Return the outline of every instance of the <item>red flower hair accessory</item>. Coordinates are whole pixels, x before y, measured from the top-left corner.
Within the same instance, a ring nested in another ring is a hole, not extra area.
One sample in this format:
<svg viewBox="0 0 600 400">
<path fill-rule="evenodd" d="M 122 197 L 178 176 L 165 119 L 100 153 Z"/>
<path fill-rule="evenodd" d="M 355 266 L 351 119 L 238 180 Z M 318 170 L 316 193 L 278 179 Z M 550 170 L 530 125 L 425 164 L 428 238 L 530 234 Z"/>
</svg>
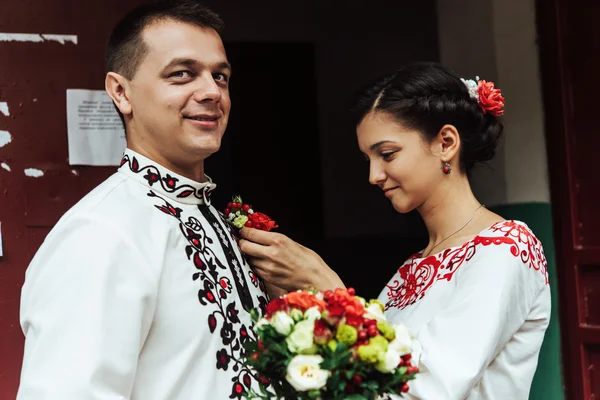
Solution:
<svg viewBox="0 0 600 400">
<path fill-rule="evenodd" d="M 484 114 L 488 113 L 494 116 L 498 117 L 503 115 L 505 100 L 501 93 L 500 89 L 495 88 L 494 83 L 479 79 L 477 76 L 475 80 L 468 79 L 466 80 L 461 78 L 461 80 L 466 86 L 469 92 L 470 97 L 478 102 L 480 108 Z"/>
</svg>

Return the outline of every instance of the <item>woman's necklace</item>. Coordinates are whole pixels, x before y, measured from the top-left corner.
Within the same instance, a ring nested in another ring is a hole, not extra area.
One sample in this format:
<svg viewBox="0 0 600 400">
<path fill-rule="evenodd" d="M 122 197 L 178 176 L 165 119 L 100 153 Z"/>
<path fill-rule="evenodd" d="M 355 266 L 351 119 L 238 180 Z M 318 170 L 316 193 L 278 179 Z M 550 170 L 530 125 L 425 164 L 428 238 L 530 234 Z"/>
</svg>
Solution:
<svg viewBox="0 0 600 400">
<path fill-rule="evenodd" d="M 473 212 L 471 217 L 470 218 L 463 226 L 453 233 L 440 241 L 431 248 L 427 255 L 423 255 L 422 257 L 424 258 L 428 256 L 432 253 L 435 248 L 454 235 L 459 232 L 463 229 L 472 221 L 474 217 L 476 212 L 482 207 L 484 207 L 481 203 Z"/>
</svg>

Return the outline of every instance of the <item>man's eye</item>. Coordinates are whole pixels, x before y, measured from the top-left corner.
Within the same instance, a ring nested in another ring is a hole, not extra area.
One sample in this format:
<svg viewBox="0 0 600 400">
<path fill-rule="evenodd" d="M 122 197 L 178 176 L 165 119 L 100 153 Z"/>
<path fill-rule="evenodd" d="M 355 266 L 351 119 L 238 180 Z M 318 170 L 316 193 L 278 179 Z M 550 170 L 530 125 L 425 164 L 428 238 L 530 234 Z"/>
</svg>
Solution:
<svg viewBox="0 0 600 400">
<path fill-rule="evenodd" d="M 192 76 L 192 73 L 189 71 L 183 70 L 181 71 L 177 71 L 170 74 L 169 77 L 182 78 L 187 78 Z"/>
<path fill-rule="evenodd" d="M 220 73 L 215 73 L 214 75 L 213 73 L 213 77 L 216 81 L 227 82 L 228 82 L 229 78 L 226 74 Z"/>
</svg>

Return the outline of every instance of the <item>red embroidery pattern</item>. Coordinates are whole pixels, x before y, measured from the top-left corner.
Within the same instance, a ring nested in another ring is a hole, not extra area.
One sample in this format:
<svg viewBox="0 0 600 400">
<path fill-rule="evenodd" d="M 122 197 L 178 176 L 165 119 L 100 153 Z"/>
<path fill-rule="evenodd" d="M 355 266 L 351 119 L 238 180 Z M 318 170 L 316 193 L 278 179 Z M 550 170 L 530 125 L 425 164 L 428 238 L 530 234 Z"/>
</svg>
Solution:
<svg viewBox="0 0 600 400">
<path fill-rule="evenodd" d="M 403 281 L 401 285 L 398 280 L 394 280 L 394 287 L 388 286 L 393 293 L 394 300 L 390 294 L 390 301 L 385 307 L 395 306 L 401 308 L 413 303 L 420 299 L 435 280 L 441 263 L 433 255 L 419 262 L 414 259 L 409 263 L 404 265 L 398 271 Z M 391 301 L 395 304 L 390 305 Z"/>
<path fill-rule="evenodd" d="M 547 284 L 548 280 L 546 262 L 541 243 L 525 226 L 514 221 L 503 221 L 497 223 L 489 229 L 493 232 L 501 232 L 504 236 L 477 236 L 459 248 L 449 248 L 438 254 L 430 256 L 424 259 L 420 258 L 421 254 L 414 255 L 403 265 L 399 268 L 398 272 L 401 279 L 395 279 L 387 285 L 388 290 L 387 295 L 389 299 L 386 304 L 386 309 L 393 308 L 403 309 L 423 298 L 428 290 L 436 281 L 441 280 L 451 281 L 454 274 L 463 263 L 472 259 L 479 247 L 508 245 L 511 254 L 515 257 L 520 257 L 522 262 L 543 273 Z M 526 245 L 527 249 L 519 250 Z"/>
<path fill-rule="evenodd" d="M 126 153 L 121 160 L 120 167 L 122 167 L 126 164 L 132 172 L 139 174 L 145 171 L 146 173 L 143 177 L 148 183 L 150 187 L 158 183 L 165 192 L 170 193 L 176 193 L 177 198 L 186 198 L 193 195 L 195 198 L 203 200 L 206 204 L 210 204 L 210 191 L 213 189 L 209 186 L 205 186 L 201 189 L 197 189 L 188 184 L 178 184 L 179 179 L 167 173 L 165 177 L 162 178 L 161 171 L 157 166 L 150 164 L 142 167 L 135 156 L 131 157 Z"/>
<path fill-rule="evenodd" d="M 527 227 L 514 221 L 506 221 L 506 223 L 498 223 L 491 227 L 491 231 L 503 233 L 505 238 L 511 237 L 517 239 L 520 244 L 524 245 L 527 249 L 521 249 L 520 254 L 518 247 L 516 250 L 518 254 L 512 253 L 516 256 L 520 255 L 522 262 L 529 265 L 529 267 L 541 272 L 545 279 L 545 283 L 549 285 L 549 281 L 547 267 L 547 262 L 541 242 L 533 234 Z"/>
</svg>

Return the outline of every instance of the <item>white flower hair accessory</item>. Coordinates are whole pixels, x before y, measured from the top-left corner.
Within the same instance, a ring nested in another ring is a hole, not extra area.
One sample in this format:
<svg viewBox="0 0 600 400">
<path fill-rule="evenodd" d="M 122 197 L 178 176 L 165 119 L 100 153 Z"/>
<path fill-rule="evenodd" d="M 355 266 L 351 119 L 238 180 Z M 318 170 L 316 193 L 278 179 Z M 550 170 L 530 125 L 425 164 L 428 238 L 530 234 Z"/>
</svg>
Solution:
<svg viewBox="0 0 600 400">
<path fill-rule="evenodd" d="M 475 80 L 469 79 L 465 79 L 461 78 L 461 81 L 464 83 L 468 90 L 471 99 L 478 101 L 479 100 L 478 85 L 478 81 L 480 80 L 479 76 L 475 76 Z"/>
</svg>

